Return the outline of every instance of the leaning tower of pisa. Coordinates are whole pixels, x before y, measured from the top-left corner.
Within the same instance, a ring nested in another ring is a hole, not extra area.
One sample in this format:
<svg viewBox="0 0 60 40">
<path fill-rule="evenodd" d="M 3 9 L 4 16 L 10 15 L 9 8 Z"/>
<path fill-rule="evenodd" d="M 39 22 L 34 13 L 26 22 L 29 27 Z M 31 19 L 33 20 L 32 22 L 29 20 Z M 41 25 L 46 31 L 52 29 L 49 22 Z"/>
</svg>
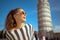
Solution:
<svg viewBox="0 0 60 40">
<path fill-rule="evenodd" d="M 38 0 L 38 25 L 39 37 L 41 38 L 43 36 L 48 37 L 50 31 L 52 31 L 52 23 L 50 10 L 50 6 L 48 0 Z"/>
</svg>

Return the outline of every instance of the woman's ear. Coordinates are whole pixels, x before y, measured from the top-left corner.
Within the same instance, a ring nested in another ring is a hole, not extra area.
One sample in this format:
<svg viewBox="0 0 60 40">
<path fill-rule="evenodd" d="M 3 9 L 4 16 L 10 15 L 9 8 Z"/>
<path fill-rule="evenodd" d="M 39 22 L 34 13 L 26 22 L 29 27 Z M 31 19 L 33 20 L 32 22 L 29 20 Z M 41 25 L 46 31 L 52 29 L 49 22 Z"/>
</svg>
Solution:
<svg viewBox="0 0 60 40">
<path fill-rule="evenodd" d="M 14 18 L 16 18 L 16 15 L 14 15 Z"/>
</svg>

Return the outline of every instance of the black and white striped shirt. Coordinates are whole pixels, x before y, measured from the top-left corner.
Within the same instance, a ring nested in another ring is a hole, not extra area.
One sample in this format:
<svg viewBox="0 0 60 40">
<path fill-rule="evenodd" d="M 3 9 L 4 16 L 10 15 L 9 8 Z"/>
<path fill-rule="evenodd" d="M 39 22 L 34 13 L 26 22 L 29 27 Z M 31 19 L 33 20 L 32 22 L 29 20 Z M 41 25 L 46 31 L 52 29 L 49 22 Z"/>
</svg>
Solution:
<svg viewBox="0 0 60 40">
<path fill-rule="evenodd" d="M 25 24 L 25 27 L 23 27 L 20 29 L 9 31 L 6 30 L 6 39 L 9 40 L 37 40 L 35 38 L 33 29 L 31 24 Z"/>
</svg>

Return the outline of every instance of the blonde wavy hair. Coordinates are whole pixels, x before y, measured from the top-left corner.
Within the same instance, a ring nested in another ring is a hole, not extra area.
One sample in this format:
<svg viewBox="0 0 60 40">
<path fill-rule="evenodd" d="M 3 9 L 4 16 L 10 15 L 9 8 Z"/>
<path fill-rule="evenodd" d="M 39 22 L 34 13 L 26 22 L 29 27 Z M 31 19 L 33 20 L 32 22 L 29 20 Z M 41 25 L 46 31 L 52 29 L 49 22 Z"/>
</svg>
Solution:
<svg viewBox="0 0 60 40">
<path fill-rule="evenodd" d="M 15 9 L 10 11 L 7 16 L 5 24 L 6 29 L 8 30 L 13 28 L 17 26 L 16 19 L 15 21 L 14 14 L 15 14 L 19 11 L 17 10 L 22 8 L 17 8 Z"/>
</svg>

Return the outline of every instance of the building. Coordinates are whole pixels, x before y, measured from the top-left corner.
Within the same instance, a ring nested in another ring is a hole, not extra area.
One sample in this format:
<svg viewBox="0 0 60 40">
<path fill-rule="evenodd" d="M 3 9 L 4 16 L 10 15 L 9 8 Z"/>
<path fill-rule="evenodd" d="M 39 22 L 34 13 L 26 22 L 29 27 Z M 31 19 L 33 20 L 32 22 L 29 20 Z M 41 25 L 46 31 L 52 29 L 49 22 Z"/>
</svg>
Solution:
<svg viewBox="0 0 60 40">
<path fill-rule="evenodd" d="M 43 36 L 47 37 L 49 39 L 52 35 L 52 22 L 50 10 L 50 6 L 48 0 L 38 0 L 38 30 L 39 34 L 38 34 L 40 39 L 42 39 Z"/>
<path fill-rule="evenodd" d="M 60 40 L 60 32 L 54 32 L 50 34 L 53 34 L 53 37 L 49 39 L 46 38 L 46 40 Z M 35 31 L 36 38 L 37 37 L 39 36 L 37 31 Z"/>
</svg>

